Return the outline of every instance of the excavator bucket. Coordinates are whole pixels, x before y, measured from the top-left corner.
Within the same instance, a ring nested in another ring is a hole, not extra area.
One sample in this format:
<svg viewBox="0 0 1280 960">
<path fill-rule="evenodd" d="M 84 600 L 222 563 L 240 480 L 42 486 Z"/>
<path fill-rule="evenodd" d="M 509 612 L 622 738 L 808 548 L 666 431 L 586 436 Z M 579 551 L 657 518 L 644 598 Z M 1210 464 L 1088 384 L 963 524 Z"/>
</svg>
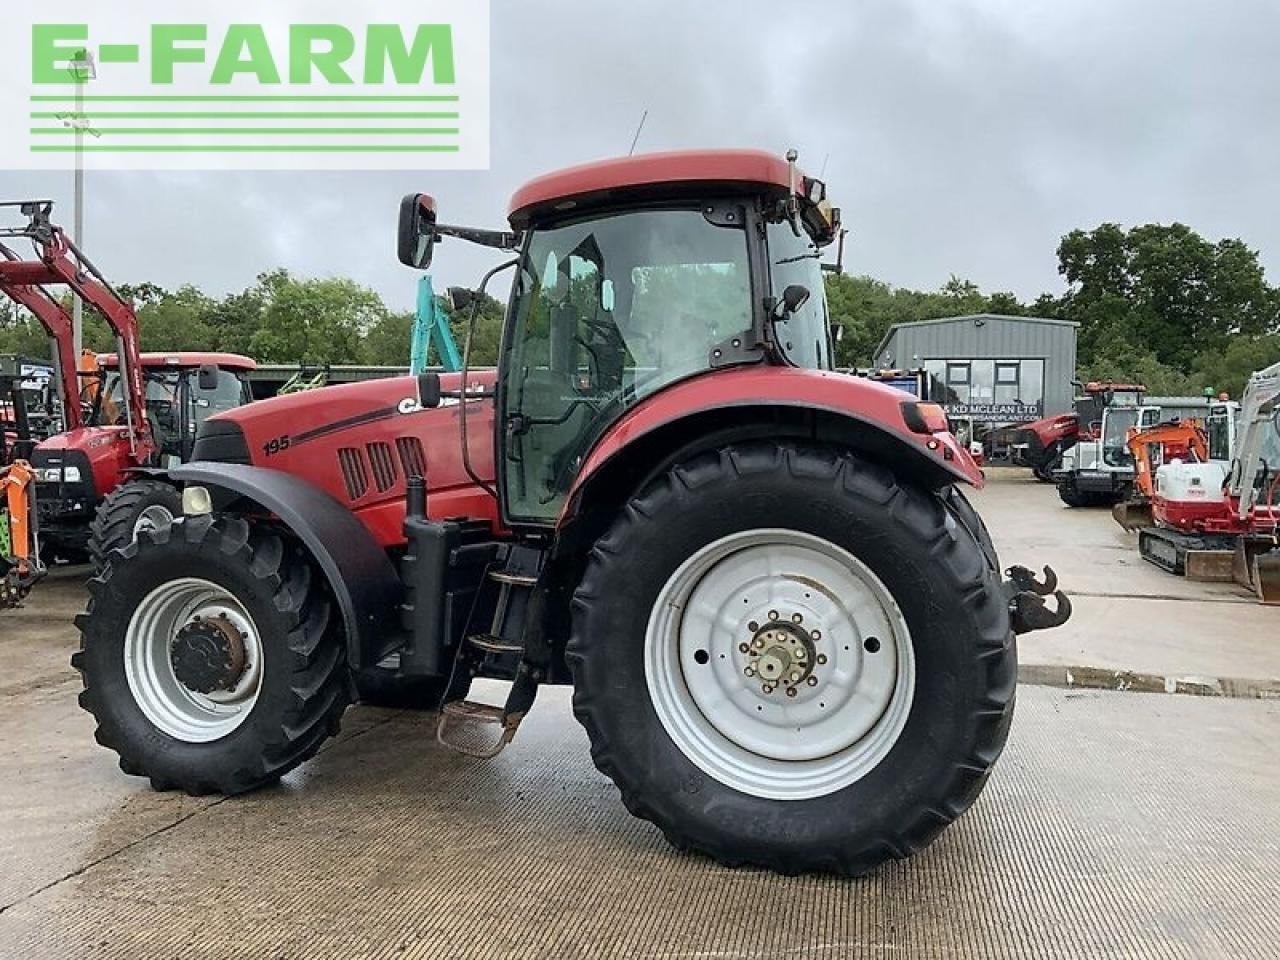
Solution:
<svg viewBox="0 0 1280 960">
<path fill-rule="evenodd" d="M 1235 580 L 1242 585 L 1253 590 L 1261 603 L 1269 605 L 1280 605 L 1280 547 L 1276 547 L 1273 542 L 1246 537 L 1241 537 L 1237 545 L 1233 570 Z"/>
<path fill-rule="evenodd" d="M 1113 505 L 1112 513 L 1114 518 L 1126 531 L 1133 532 L 1145 527 L 1154 526 L 1154 520 L 1150 502 L 1145 500 L 1126 500 Z"/>
</svg>

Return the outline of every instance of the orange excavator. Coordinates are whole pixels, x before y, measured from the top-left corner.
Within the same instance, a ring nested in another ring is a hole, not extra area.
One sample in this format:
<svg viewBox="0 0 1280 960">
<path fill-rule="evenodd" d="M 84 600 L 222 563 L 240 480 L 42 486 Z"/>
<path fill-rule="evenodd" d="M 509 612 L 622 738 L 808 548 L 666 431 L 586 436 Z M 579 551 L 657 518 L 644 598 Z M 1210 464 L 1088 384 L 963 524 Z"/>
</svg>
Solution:
<svg viewBox="0 0 1280 960">
<path fill-rule="evenodd" d="M 46 571 L 38 556 L 38 525 L 35 495 L 34 472 L 26 461 L 16 460 L 0 468 L 0 609 L 17 606 Z"/>
<path fill-rule="evenodd" d="M 1143 429 L 1135 427 L 1127 430 L 1126 445 L 1134 461 L 1135 476 L 1130 497 L 1114 505 L 1113 516 L 1125 530 L 1132 531 L 1151 526 L 1153 522 L 1151 503 L 1155 492 L 1155 474 L 1161 465 L 1175 461 L 1205 463 L 1210 459 L 1210 448 L 1207 434 L 1200 420 L 1173 420 Z"/>
</svg>

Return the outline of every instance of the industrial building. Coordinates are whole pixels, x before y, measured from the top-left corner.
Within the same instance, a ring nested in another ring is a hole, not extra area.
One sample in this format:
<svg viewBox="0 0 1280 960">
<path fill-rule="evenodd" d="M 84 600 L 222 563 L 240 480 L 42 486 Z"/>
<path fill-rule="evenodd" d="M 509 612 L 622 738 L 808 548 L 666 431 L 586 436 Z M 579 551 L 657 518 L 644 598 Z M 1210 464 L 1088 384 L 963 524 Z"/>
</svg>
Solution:
<svg viewBox="0 0 1280 960">
<path fill-rule="evenodd" d="M 1078 323 L 1051 318 L 979 314 L 900 324 L 891 327 L 874 354 L 875 365 L 882 369 L 924 369 L 930 376 L 933 398 L 944 405 L 952 419 L 970 421 L 977 435 L 995 427 L 1071 412 L 1075 395 Z"/>
</svg>

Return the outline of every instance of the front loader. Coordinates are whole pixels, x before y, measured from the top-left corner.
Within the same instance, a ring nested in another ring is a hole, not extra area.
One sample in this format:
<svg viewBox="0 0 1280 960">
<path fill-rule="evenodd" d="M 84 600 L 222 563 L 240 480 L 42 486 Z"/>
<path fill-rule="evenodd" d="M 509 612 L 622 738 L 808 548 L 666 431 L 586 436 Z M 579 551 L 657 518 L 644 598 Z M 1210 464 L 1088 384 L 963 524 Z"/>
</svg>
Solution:
<svg viewBox="0 0 1280 960">
<path fill-rule="evenodd" d="M 33 314 L 53 341 L 63 412 L 63 431 L 40 442 L 29 455 L 39 491 L 44 545 L 52 558 L 101 561 L 107 552 L 145 529 L 168 522 L 180 509 L 177 488 L 159 475 L 159 468 L 188 459 L 199 422 L 215 411 L 248 402 L 250 395 L 244 375 L 256 365 L 247 358 L 224 354 L 141 353 L 138 322 L 133 306 L 113 287 L 94 264 L 52 219 L 52 201 L 0 202 L 0 209 L 16 209 L 27 222 L 19 226 L 0 226 L 0 292 Z M 81 358 L 75 356 L 72 317 L 55 290 L 74 294 L 107 323 L 117 342 L 116 354 L 93 359 L 90 373 L 81 373 Z M 2 240 L 29 240 L 35 255 L 25 258 Z"/>
<path fill-rule="evenodd" d="M 892 388 L 834 372 L 820 256 L 840 230 L 824 186 L 786 159 L 755 151 L 702 151 L 621 158 L 553 173 L 522 187 L 511 203 L 508 230 L 443 225 L 429 196 L 406 197 L 398 226 L 401 262 L 426 270 L 438 242 L 462 239 L 504 252 L 507 259 L 484 278 L 515 271 L 498 371 L 462 371 L 346 385 L 260 402 L 206 422 L 193 461 L 169 472 L 183 486 L 184 517 L 116 551 L 91 586 L 76 665 L 101 743 L 119 753 L 121 768 L 163 789 L 237 794 L 280 779 L 335 733 L 359 673 L 379 666 L 435 692 L 440 743 L 463 753 L 491 758 L 512 740 L 543 684 L 573 684 L 574 711 L 591 739 L 593 761 L 616 783 L 629 810 L 657 824 L 672 842 L 731 864 L 858 874 L 920 850 L 975 801 L 1009 734 L 1016 683 L 1016 634 L 1062 624 L 1071 610 L 1054 577 L 1015 567 L 1002 574 L 992 540 L 960 488 L 983 483 L 973 458 L 948 430 L 944 410 Z M 501 706 L 471 699 L 472 681 L 483 676 L 508 682 Z"/>
</svg>

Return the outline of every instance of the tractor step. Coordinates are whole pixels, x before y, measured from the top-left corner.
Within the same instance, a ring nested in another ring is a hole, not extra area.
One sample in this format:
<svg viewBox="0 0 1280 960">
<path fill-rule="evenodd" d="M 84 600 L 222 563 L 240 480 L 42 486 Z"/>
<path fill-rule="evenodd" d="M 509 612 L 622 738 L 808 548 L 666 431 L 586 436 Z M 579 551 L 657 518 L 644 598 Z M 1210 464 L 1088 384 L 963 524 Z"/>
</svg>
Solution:
<svg viewBox="0 0 1280 960">
<path fill-rule="evenodd" d="M 490 759 L 496 756 L 512 741 L 524 714 L 507 714 L 505 708 L 466 700 L 460 700 L 444 704 L 440 711 L 437 727 L 437 740 L 442 746 L 459 753 L 479 759 Z M 497 739 L 479 734 L 480 729 L 495 725 L 501 727 L 501 732 Z"/>
<path fill-rule="evenodd" d="M 537 584 L 538 576 L 505 570 L 494 570 L 489 572 L 489 579 L 500 584 L 525 587 L 531 587 Z"/>
<path fill-rule="evenodd" d="M 485 653 L 497 655 L 512 654 L 521 654 L 523 650 L 523 645 L 493 634 L 486 633 L 467 636 L 467 643 L 473 647 Z"/>
</svg>

